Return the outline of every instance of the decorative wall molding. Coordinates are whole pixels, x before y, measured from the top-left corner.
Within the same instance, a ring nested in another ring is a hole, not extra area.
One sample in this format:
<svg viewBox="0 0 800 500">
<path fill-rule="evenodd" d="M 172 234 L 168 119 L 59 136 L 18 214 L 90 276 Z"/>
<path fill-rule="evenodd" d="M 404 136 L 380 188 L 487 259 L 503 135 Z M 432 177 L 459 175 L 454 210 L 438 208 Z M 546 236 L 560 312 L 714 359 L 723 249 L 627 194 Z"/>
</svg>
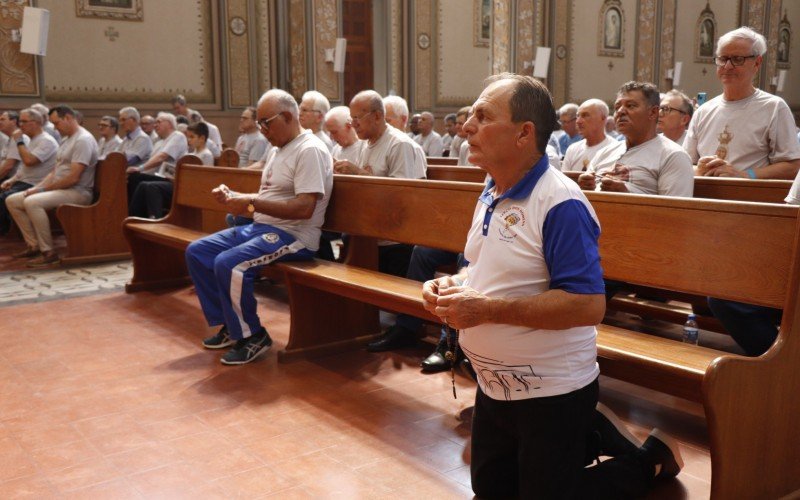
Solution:
<svg viewBox="0 0 800 500">
<path fill-rule="evenodd" d="M 34 55 L 19 53 L 20 43 L 11 41 L 11 30 L 20 29 L 22 22 L 22 14 L 24 7 L 30 3 L 26 1 L 21 3 L 12 3 L 4 4 L 0 10 L 0 96 L 36 96 L 40 94 L 38 78 L 38 66 Z"/>
<path fill-rule="evenodd" d="M 778 45 L 776 60 L 778 69 L 790 69 L 791 55 L 793 53 L 791 45 L 793 34 L 790 23 L 787 17 L 787 11 L 784 9 L 784 14 L 779 24 L 777 41 Z"/>
<path fill-rule="evenodd" d="M 249 32 L 252 27 L 248 21 L 249 17 L 247 0 L 227 0 L 225 17 L 223 26 L 227 49 L 227 66 L 225 71 L 227 78 L 228 101 L 231 107 L 245 107 L 252 104 L 250 44 Z"/>
<path fill-rule="evenodd" d="M 338 30 L 337 0 L 313 0 L 313 7 L 314 45 L 313 58 L 315 65 L 315 81 L 314 88 L 331 100 L 341 100 L 338 74 L 333 71 L 333 64 L 325 62 L 325 49 L 335 47 Z"/>
<path fill-rule="evenodd" d="M 662 0 L 662 9 L 660 33 L 660 56 L 659 77 L 656 83 L 660 89 L 665 89 L 672 88 L 672 81 L 667 79 L 666 75 L 668 70 L 674 68 L 675 64 L 675 45 L 677 4 L 677 0 Z"/>
<path fill-rule="evenodd" d="M 656 42 L 657 25 L 656 12 L 656 0 L 639 0 L 639 6 L 637 23 L 638 27 L 636 41 L 635 79 L 639 81 L 654 82 L 654 73 Z"/>
<path fill-rule="evenodd" d="M 772 85 L 772 78 L 777 75 L 778 64 L 777 63 L 779 33 L 782 9 L 782 0 L 770 0 L 768 7 L 768 32 L 761 32 L 766 36 L 768 48 L 764 63 L 766 68 L 763 74 L 764 78 L 763 83 L 765 87 L 769 86 L 774 92 L 775 86 Z"/>
<path fill-rule="evenodd" d="M 492 74 L 495 74 L 512 70 L 511 65 L 511 15 L 512 11 L 511 4 L 511 0 L 493 0 L 492 25 L 491 37 L 492 39 Z"/>
<path fill-rule="evenodd" d="M 267 90 L 273 87 L 272 75 L 273 71 L 272 64 L 273 60 L 272 53 L 272 40 L 271 33 L 278 28 L 274 22 L 270 10 L 270 4 L 271 0 L 259 0 L 255 2 L 257 26 L 250 27 L 256 30 L 258 85 L 257 94 L 261 94 Z"/>
<path fill-rule="evenodd" d="M 290 0 L 289 7 L 289 38 L 290 60 L 289 59 L 290 87 L 289 92 L 297 98 L 301 97 L 304 92 L 308 89 L 306 54 L 307 49 L 306 44 L 306 19 L 305 2 L 302 0 Z"/>
<path fill-rule="evenodd" d="M 523 74 L 532 75 L 532 66 L 526 67 L 526 63 L 530 64 L 533 60 L 535 56 L 535 48 L 538 44 L 538 36 L 536 19 L 537 15 L 536 6 L 537 2 L 534 0 L 518 0 L 516 7 L 517 30 L 516 35 L 516 43 L 515 72 Z"/>
<path fill-rule="evenodd" d="M 695 32 L 694 51 L 695 62 L 703 63 L 714 64 L 714 55 L 716 39 L 721 35 L 718 31 L 716 19 L 713 10 L 711 10 L 709 1 L 701 12 L 696 24 Z"/>
<path fill-rule="evenodd" d="M 428 110 L 433 109 L 434 51 L 429 48 L 422 48 L 416 42 L 413 47 L 415 64 L 414 91 L 413 108 L 419 110 Z M 414 23 L 415 29 L 414 40 L 416 41 L 421 34 L 434 34 L 434 9 L 433 0 L 416 0 L 414 14 Z"/>
<path fill-rule="evenodd" d="M 569 67 L 570 52 L 572 48 L 570 42 L 572 38 L 572 12 L 570 0 L 555 0 L 554 12 L 551 16 L 551 22 L 555 24 L 552 28 L 551 42 L 553 47 L 558 47 L 562 46 L 566 48 L 566 54 L 564 58 L 558 57 L 554 58 L 552 74 L 549 79 L 551 92 L 557 105 L 567 102 L 571 95 L 572 82 Z"/>
<path fill-rule="evenodd" d="M 399 95 L 404 95 L 405 89 L 404 83 L 403 62 L 404 43 L 403 28 L 403 6 L 400 0 L 390 0 L 390 38 L 391 43 L 390 52 L 390 72 L 391 74 L 389 88 L 394 90 Z"/>
<path fill-rule="evenodd" d="M 625 57 L 625 13 L 620 0 L 606 0 L 601 7 L 598 17 L 597 42 L 598 56 Z"/>
</svg>

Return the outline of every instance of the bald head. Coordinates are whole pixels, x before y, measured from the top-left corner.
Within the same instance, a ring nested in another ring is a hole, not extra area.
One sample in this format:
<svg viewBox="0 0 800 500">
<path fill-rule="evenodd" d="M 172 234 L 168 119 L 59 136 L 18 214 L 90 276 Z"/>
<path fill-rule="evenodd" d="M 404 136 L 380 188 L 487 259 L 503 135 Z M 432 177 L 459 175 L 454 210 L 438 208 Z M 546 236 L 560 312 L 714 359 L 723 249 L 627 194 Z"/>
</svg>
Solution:
<svg viewBox="0 0 800 500">
<path fill-rule="evenodd" d="M 583 102 L 578 109 L 577 114 L 576 124 L 578 132 L 587 140 L 587 145 L 592 146 L 605 140 L 605 125 L 609 110 L 608 105 L 600 99 L 590 99 Z"/>
<path fill-rule="evenodd" d="M 383 135 L 387 125 L 385 119 L 385 110 L 382 97 L 378 93 L 373 90 L 366 90 L 360 92 L 353 97 L 350 103 L 350 118 L 352 125 L 360 139 L 370 141 L 371 144 Z"/>
</svg>

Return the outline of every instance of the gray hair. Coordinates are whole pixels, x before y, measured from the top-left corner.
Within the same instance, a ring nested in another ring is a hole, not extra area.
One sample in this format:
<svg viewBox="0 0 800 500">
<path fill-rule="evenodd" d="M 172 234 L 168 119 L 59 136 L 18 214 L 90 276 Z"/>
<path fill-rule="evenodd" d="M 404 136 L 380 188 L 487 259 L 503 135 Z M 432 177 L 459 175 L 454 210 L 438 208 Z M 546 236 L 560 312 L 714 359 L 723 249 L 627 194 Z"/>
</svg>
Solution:
<svg viewBox="0 0 800 500">
<path fill-rule="evenodd" d="M 617 96 L 635 91 L 641 92 L 647 104 L 652 107 L 660 107 L 660 94 L 657 87 L 652 83 L 648 82 L 630 81 L 621 86 L 618 91 Z"/>
<path fill-rule="evenodd" d="M 390 95 L 383 98 L 384 109 L 391 108 L 397 115 L 406 117 L 407 119 L 409 116 L 409 110 L 407 102 L 404 98 L 396 95 Z"/>
<path fill-rule="evenodd" d="M 457 115 L 454 113 L 450 113 L 446 115 L 444 119 L 445 122 L 450 122 L 455 123 L 457 118 Z"/>
<path fill-rule="evenodd" d="M 665 97 L 676 97 L 680 98 L 681 102 L 681 110 L 685 113 L 691 118 L 695 109 L 691 100 L 688 96 L 676 89 L 672 89 L 665 94 Z"/>
<path fill-rule="evenodd" d="M 299 115 L 299 108 L 295 99 L 287 92 L 280 89 L 270 89 L 260 97 L 257 104 L 260 106 L 267 100 L 275 100 L 279 112 L 288 112 L 292 115 L 294 119 L 297 119 Z"/>
<path fill-rule="evenodd" d="M 304 93 L 302 97 L 301 102 L 307 100 L 307 99 L 312 101 L 312 108 L 317 111 L 324 115 L 330 110 L 330 104 L 327 98 L 323 94 L 315 90 L 311 90 Z"/>
<path fill-rule="evenodd" d="M 171 103 L 174 104 L 178 104 L 184 107 L 187 103 L 186 97 L 181 94 L 177 94 L 171 99 Z"/>
<path fill-rule="evenodd" d="M 373 90 L 364 90 L 355 95 L 351 100 L 351 104 L 358 99 L 368 99 L 369 111 L 374 112 L 378 111 L 385 116 L 385 110 L 384 103 L 383 99 L 380 94 Z"/>
<path fill-rule="evenodd" d="M 178 126 L 176 118 L 172 113 L 164 112 L 159 112 L 157 115 L 156 120 L 165 120 L 169 122 L 174 130 L 178 130 Z"/>
<path fill-rule="evenodd" d="M 717 45 L 716 54 L 719 55 L 720 48 L 726 45 L 735 39 L 747 40 L 751 42 L 752 51 L 752 55 L 763 56 L 767 50 L 767 43 L 765 37 L 750 27 L 744 26 L 726 33 L 719 38 Z"/>
<path fill-rule="evenodd" d="M 514 88 L 509 104 L 512 122 L 516 123 L 531 122 L 535 125 L 537 149 L 540 153 L 545 154 L 548 141 L 556 122 L 556 116 L 551 94 L 545 85 L 532 77 L 510 73 L 503 73 L 491 76 L 485 80 L 486 85 L 503 80 L 513 80 Z"/>
<path fill-rule="evenodd" d="M 41 116 L 43 121 L 40 123 L 44 124 L 48 122 L 49 120 L 50 109 L 42 103 L 36 103 L 31 105 L 29 109 L 32 109 L 38 112 Z"/>
<path fill-rule="evenodd" d="M 20 114 L 24 113 L 28 115 L 32 120 L 42 125 L 44 124 L 44 118 L 41 112 L 40 112 L 32 105 L 31 107 L 20 110 Z"/>
<path fill-rule="evenodd" d="M 119 124 L 118 119 L 114 117 L 109 115 L 106 115 L 102 117 L 100 121 L 104 121 L 108 122 L 109 126 L 116 132 L 114 133 L 118 132 L 119 128 Z"/>
<path fill-rule="evenodd" d="M 609 108 L 607 104 L 603 101 L 594 97 L 583 102 L 579 107 L 593 107 L 599 110 L 601 114 L 604 119 L 609 116 Z"/>
<path fill-rule="evenodd" d="M 431 119 L 433 121 L 435 121 L 435 117 L 434 116 L 431 112 L 427 111 L 425 111 L 421 113 L 422 118 L 423 117 L 427 117 Z"/>
<path fill-rule="evenodd" d="M 329 111 L 325 116 L 325 121 L 332 120 L 342 126 L 347 125 L 350 121 L 350 109 L 346 106 L 336 106 Z"/>
<path fill-rule="evenodd" d="M 138 110 L 134 107 L 124 107 L 120 109 L 119 114 L 127 118 L 133 118 L 137 124 L 140 122 L 140 115 Z"/>
<path fill-rule="evenodd" d="M 566 114 L 572 118 L 576 118 L 579 109 L 578 105 L 574 103 L 565 103 L 558 111 L 558 115 Z"/>
</svg>

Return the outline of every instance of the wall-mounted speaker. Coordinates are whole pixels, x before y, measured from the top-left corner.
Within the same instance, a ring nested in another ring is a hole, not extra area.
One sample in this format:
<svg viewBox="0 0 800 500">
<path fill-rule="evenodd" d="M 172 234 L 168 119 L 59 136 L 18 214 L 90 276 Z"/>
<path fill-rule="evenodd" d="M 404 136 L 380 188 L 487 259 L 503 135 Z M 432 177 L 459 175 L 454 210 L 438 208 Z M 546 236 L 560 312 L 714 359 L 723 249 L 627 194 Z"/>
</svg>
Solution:
<svg viewBox="0 0 800 500">
<path fill-rule="evenodd" d="M 345 68 L 345 62 L 347 42 L 346 38 L 337 38 L 336 40 L 334 62 L 334 71 L 336 72 L 343 73 Z"/>
<path fill-rule="evenodd" d="M 39 8 L 29 7 L 25 7 L 23 13 L 23 18 L 21 30 L 21 40 L 20 51 L 24 53 L 28 53 L 45 57 L 46 53 L 50 14 L 48 10 Z"/>
</svg>

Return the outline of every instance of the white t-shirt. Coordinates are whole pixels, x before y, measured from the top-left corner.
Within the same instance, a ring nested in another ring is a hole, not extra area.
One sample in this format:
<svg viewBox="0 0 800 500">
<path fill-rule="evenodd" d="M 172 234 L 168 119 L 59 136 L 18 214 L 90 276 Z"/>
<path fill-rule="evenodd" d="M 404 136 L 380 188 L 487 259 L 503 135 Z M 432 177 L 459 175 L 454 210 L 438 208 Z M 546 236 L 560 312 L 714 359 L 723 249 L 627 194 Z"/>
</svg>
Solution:
<svg viewBox="0 0 800 500">
<path fill-rule="evenodd" d="M 107 140 L 103 137 L 101 137 L 97 144 L 99 153 L 98 159 L 102 160 L 106 158 L 109 153 L 119 151 L 121 147 L 122 143 L 122 139 L 117 135 L 113 135 L 111 139 Z"/>
<path fill-rule="evenodd" d="M 448 133 L 447 133 L 442 136 L 442 143 L 444 151 L 445 151 L 449 152 L 454 136 L 452 136 Z"/>
<path fill-rule="evenodd" d="M 16 175 L 18 169 L 22 162 L 21 159 L 16 141 L 9 138 L 0 156 L 0 165 L 9 159 L 14 161 L 14 164 L 11 169 L 7 172 L 7 176 L 9 179 L 14 178 L 14 182 L 16 182 L 15 173 Z M 22 133 L 21 140 L 27 145 L 29 144 L 30 140 L 28 136 Z"/>
<path fill-rule="evenodd" d="M 200 160 L 202 165 L 209 166 L 214 166 L 214 157 L 207 147 L 206 147 L 199 151 L 192 150 L 187 153 L 197 156 Z"/>
<path fill-rule="evenodd" d="M 173 179 L 175 175 L 175 162 L 187 153 L 188 147 L 186 136 L 182 133 L 178 131 L 173 131 L 168 137 L 156 143 L 152 152 L 152 156 L 155 156 L 162 152 L 167 154 L 168 158 L 161 163 L 155 175 L 169 179 Z"/>
<path fill-rule="evenodd" d="M 616 141 L 597 152 L 587 168 L 587 172 L 594 172 L 600 176 L 609 175 L 624 181 L 629 193 L 670 196 L 693 197 L 694 172 L 690 158 L 678 144 L 658 134 L 653 139 L 629 149 L 625 141 Z"/>
<path fill-rule="evenodd" d="M 2 162 L 6 157 L 7 145 L 12 142 L 8 136 L 0 131 L 0 162 Z"/>
<path fill-rule="evenodd" d="M 27 146 L 30 153 L 39 159 L 40 163 L 32 166 L 26 166 L 21 162 L 16 175 L 16 181 L 36 185 L 50 173 L 56 165 L 57 153 L 59 145 L 52 135 L 43 132 L 31 139 Z M 18 151 L 16 151 L 16 156 L 19 156 Z"/>
<path fill-rule="evenodd" d="M 55 181 L 68 175 L 71 163 L 79 163 L 85 166 L 77 182 L 69 188 L 91 194 L 94 185 L 95 169 L 98 158 L 98 151 L 96 139 L 84 127 L 79 127 L 75 133 L 68 137 L 64 138 L 58 148 L 56 157 Z"/>
<path fill-rule="evenodd" d="M 337 143 L 333 146 L 331 153 L 334 160 L 347 160 L 354 164 L 357 164 L 363 148 L 366 147 L 366 141 L 357 139 L 354 143 L 344 148 Z"/>
<path fill-rule="evenodd" d="M 727 101 L 721 94 L 700 107 L 693 115 L 683 146 L 695 164 L 701 156 L 724 154 L 725 158 L 732 166 L 741 171 L 751 168 L 760 168 L 769 164 L 800 159 L 800 146 L 795 135 L 795 127 L 790 108 L 781 98 L 758 89 L 750 97 L 735 101 Z"/>
<path fill-rule="evenodd" d="M 125 154 L 130 166 L 139 166 L 147 161 L 150 157 L 153 147 L 152 139 L 138 126 L 134 131 L 126 134 L 120 146 L 119 152 Z M 136 160 L 132 163 L 130 163 L 132 160 Z"/>
<path fill-rule="evenodd" d="M 450 152 L 449 156 L 455 158 L 459 158 L 460 154 L 460 149 L 463 142 L 465 142 L 465 139 L 457 135 L 453 139 L 450 146 Z M 461 165 L 461 163 L 458 164 Z"/>
<path fill-rule="evenodd" d="M 491 180 L 477 204 L 464 255 L 469 264 L 465 284 L 492 298 L 536 296 L 554 288 L 575 294 L 603 294 L 604 290 L 597 240 L 600 233 L 599 223 L 593 209 L 577 184 L 549 165 L 547 158 L 543 157 L 517 185 L 498 198 L 493 195 L 494 184 Z M 460 331 L 459 343 L 475 369 L 481 391 L 495 400 L 517 400 L 566 394 L 586 386 L 598 377 L 595 326 L 576 327 L 562 330 L 546 330 L 506 324 L 484 324 Z"/>
<path fill-rule="evenodd" d="M 321 129 L 319 132 L 313 134 L 320 139 L 325 145 L 328 149 L 329 152 L 331 152 L 333 148 L 334 144 L 330 137 L 328 133 Z"/>
<path fill-rule="evenodd" d="M 785 199 L 786 203 L 794 205 L 800 205 L 800 171 L 794 180 L 787 197 Z"/>
<path fill-rule="evenodd" d="M 265 137 L 257 130 L 247 134 L 243 134 L 238 137 L 235 148 L 239 155 L 239 162 L 238 166 L 241 168 L 246 167 L 262 158 L 264 155 L 269 145 Z"/>
<path fill-rule="evenodd" d="M 425 178 L 426 166 L 425 159 L 418 147 L 407 135 L 393 127 L 387 125 L 384 133 L 374 144 L 368 144 L 362 150 L 357 165 L 363 168 L 370 165 L 374 176 L 418 179 Z"/>
<path fill-rule="evenodd" d="M 215 158 L 219 157 L 223 143 L 219 129 L 216 125 L 205 121 L 206 125 L 208 126 L 209 132 L 206 145 L 211 152 Z"/>
<path fill-rule="evenodd" d="M 443 154 L 443 145 L 441 135 L 434 131 L 430 131 L 432 132 L 426 136 L 418 135 L 414 139 L 422 148 L 426 157 L 441 157 Z"/>
<path fill-rule="evenodd" d="M 303 246 L 312 251 L 317 251 L 319 244 L 319 240 L 327 206 L 331 195 L 333 180 L 333 162 L 327 147 L 312 134 L 302 133 L 281 148 L 273 148 L 269 150 L 262 176 L 258 199 L 279 201 L 290 200 L 303 193 L 316 193 L 320 194 L 311 218 L 290 220 L 279 218 L 258 212 L 254 213 L 254 222 L 271 225 L 287 232 L 296 238 Z"/>
<path fill-rule="evenodd" d="M 587 141 L 584 139 L 572 145 L 568 148 L 561 166 L 561 171 L 584 171 L 588 166 L 598 151 L 615 142 L 612 138 L 606 135 L 601 142 L 591 147 L 587 146 Z"/>
<path fill-rule="evenodd" d="M 468 159 L 469 151 L 469 144 L 467 140 L 463 140 L 463 141 L 459 147 L 458 162 L 458 166 L 472 166 Z"/>
</svg>

